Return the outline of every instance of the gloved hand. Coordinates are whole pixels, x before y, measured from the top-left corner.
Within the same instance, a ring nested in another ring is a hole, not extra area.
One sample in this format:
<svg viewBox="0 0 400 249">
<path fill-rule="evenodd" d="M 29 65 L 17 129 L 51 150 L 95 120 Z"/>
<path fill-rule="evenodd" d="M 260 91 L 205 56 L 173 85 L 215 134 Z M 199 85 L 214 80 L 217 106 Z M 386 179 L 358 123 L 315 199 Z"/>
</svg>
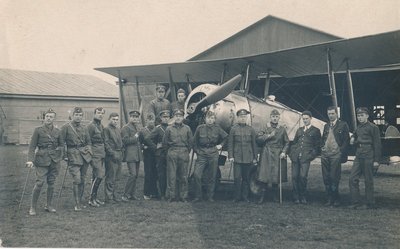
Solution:
<svg viewBox="0 0 400 249">
<path fill-rule="evenodd" d="M 234 162 L 234 158 L 229 158 L 229 160 L 232 164 Z"/>
</svg>

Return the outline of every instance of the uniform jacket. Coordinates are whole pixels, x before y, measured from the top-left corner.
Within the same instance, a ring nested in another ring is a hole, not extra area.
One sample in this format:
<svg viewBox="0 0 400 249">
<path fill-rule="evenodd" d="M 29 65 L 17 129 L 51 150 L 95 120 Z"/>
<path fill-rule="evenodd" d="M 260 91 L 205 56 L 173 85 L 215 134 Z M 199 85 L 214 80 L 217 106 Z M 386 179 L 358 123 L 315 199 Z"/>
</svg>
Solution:
<svg viewBox="0 0 400 249">
<path fill-rule="evenodd" d="M 190 152 L 193 137 L 192 133 L 188 125 L 182 124 L 178 125 L 176 124 L 172 124 L 174 125 L 170 126 L 166 129 L 162 144 L 167 150 L 173 147 L 180 147 L 187 148 Z"/>
<path fill-rule="evenodd" d="M 235 163 L 252 163 L 253 160 L 257 158 L 256 148 L 256 144 L 255 139 L 256 135 L 254 130 L 251 126 L 245 125 L 235 124 L 231 129 L 228 140 L 228 154 L 229 158 L 234 158 Z"/>
<path fill-rule="evenodd" d="M 342 160 L 341 158 L 342 163 L 346 162 L 347 161 L 348 151 L 349 142 L 350 138 L 349 133 L 349 128 L 346 122 L 339 120 L 337 120 L 335 125 L 333 127 L 333 132 L 335 140 L 338 145 L 340 149 L 341 155 Z M 330 123 L 326 123 L 328 124 L 325 124 L 322 136 L 321 143 L 321 148 L 323 148 L 324 147 L 327 140 L 330 128 Z"/>
<path fill-rule="evenodd" d="M 116 162 L 121 162 L 123 158 L 123 144 L 120 129 L 109 124 L 108 126 L 104 128 L 105 145 L 106 153 L 106 159 L 110 159 Z"/>
<path fill-rule="evenodd" d="M 301 162 L 309 162 L 313 160 L 320 154 L 321 135 L 319 129 L 312 125 L 304 132 L 305 127 L 301 127 L 297 130 L 293 141 L 290 147 L 290 151 L 289 155 L 292 162 L 297 160 L 299 158 Z"/>
<path fill-rule="evenodd" d="M 195 132 L 194 137 L 194 141 L 193 145 L 195 150 L 197 154 L 211 154 L 218 153 L 217 147 L 215 146 L 219 144 L 224 145 L 226 139 L 228 135 L 219 125 L 214 124 L 212 125 L 203 124 L 199 126 L 198 126 Z"/>
<path fill-rule="evenodd" d="M 356 157 L 369 158 L 373 157 L 374 162 L 379 162 L 381 157 L 381 147 L 380 132 L 378 127 L 374 124 L 369 121 L 363 124 L 358 124 L 358 125 L 353 135 L 355 139 L 356 153 Z"/>
<path fill-rule="evenodd" d="M 92 157 L 91 144 L 91 140 L 89 134 L 87 130 L 81 123 L 77 123 L 72 121 L 63 126 L 61 129 L 61 134 L 63 141 L 67 144 L 67 149 L 68 163 L 78 165 L 83 165 L 84 161 L 88 163 L 91 161 Z"/>
<path fill-rule="evenodd" d="M 92 143 L 92 149 L 93 157 L 96 158 L 105 158 L 104 134 L 104 131 L 103 133 L 104 127 L 101 123 L 101 121 L 95 120 L 93 120 L 87 127 L 88 132 Z"/>
<path fill-rule="evenodd" d="M 174 101 L 171 105 L 171 110 L 173 111 L 177 109 L 182 110 L 184 110 L 184 106 L 185 102 Z"/>
<path fill-rule="evenodd" d="M 139 140 L 142 145 L 143 151 L 150 151 L 154 152 L 155 150 L 151 148 L 151 145 L 149 141 L 150 138 L 149 137 L 152 131 L 153 129 L 154 131 L 154 127 L 150 129 L 148 126 L 144 126 L 139 132 Z"/>
<path fill-rule="evenodd" d="M 168 126 L 169 125 L 162 124 L 157 126 L 153 129 L 148 137 L 147 139 L 146 137 L 146 142 L 151 150 L 154 150 L 156 156 L 166 155 L 166 148 L 163 148 L 162 143 L 165 132 Z"/>
<path fill-rule="evenodd" d="M 158 98 L 151 100 L 148 110 L 148 114 L 150 114 L 154 117 L 155 117 L 156 124 L 160 124 L 161 120 L 159 116 L 159 113 L 164 110 L 168 110 L 171 111 L 171 105 L 169 101 L 170 100 L 165 99 L 159 100 Z"/>
<path fill-rule="evenodd" d="M 138 126 L 131 123 L 127 123 L 121 130 L 121 134 L 123 143 L 125 148 L 124 153 L 124 161 L 129 162 L 138 162 L 144 159 L 143 158 L 143 157 L 141 149 L 141 144 L 139 136 L 139 131 L 140 131 Z"/>
<path fill-rule="evenodd" d="M 58 163 L 62 159 L 63 153 L 64 144 L 62 139 L 60 130 L 52 126 L 49 128 L 45 125 L 35 128 L 34 132 L 31 139 L 29 146 L 28 157 L 28 161 L 32 161 L 36 166 L 50 166 L 52 161 Z M 35 153 L 35 148 L 38 148 L 37 152 Z"/>
</svg>

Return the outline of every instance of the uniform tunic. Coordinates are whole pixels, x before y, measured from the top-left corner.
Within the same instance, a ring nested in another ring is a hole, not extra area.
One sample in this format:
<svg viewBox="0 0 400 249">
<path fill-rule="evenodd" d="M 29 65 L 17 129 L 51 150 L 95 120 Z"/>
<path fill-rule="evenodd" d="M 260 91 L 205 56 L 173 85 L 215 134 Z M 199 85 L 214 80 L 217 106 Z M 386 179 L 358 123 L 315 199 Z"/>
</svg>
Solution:
<svg viewBox="0 0 400 249">
<path fill-rule="evenodd" d="M 285 128 L 279 125 L 272 124 L 264 128 L 264 130 L 257 134 L 256 140 L 258 144 L 264 144 L 260 157 L 258 172 L 258 181 L 265 183 L 279 184 L 279 165 L 281 160 L 282 172 L 282 181 L 285 182 L 287 181 L 287 172 L 286 168 L 287 164 L 285 159 L 280 159 L 280 154 L 285 153 L 286 155 L 289 145 L 289 141 L 287 133 Z"/>
<path fill-rule="evenodd" d="M 42 186 L 45 180 L 50 185 L 54 184 L 56 178 L 58 174 L 59 169 L 61 160 L 63 155 L 63 150 L 64 144 L 62 139 L 60 130 L 52 125 L 49 127 L 45 125 L 35 128 L 29 146 L 28 156 L 28 160 L 34 163 L 36 171 L 36 184 Z M 35 154 L 35 148 L 38 148 L 37 152 Z"/>
<path fill-rule="evenodd" d="M 106 150 L 105 169 L 105 192 L 106 200 L 116 199 L 115 190 L 116 179 L 117 175 L 120 171 L 121 167 L 123 148 L 123 146 L 120 129 L 109 124 L 108 126 L 104 128 L 105 146 Z"/>
<path fill-rule="evenodd" d="M 215 184 L 215 180 L 218 169 L 218 151 L 216 145 L 220 144 L 223 145 L 225 140 L 228 135 L 221 127 L 215 124 L 211 125 L 204 124 L 197 127 L 194 136 L 194 149 L 197 154 L 196 164 L 195 166 L 194 175 L 196 190 L 196 194 L 197 198 L 201 198 L 202 190 L 202 177 L 204 170 L 206 175 L 208 198 L 213 198 L 214 194 Z"/>
<path fill-rule="evenodd" d="M 173 111 L 177 109 L 182 110 L 184 110 L 185 101 L 181 102 L 177 101 L 174 101 L 171 105 L 172 112 Z"/>
<path fill-rule="evenodd" d="M 141 149 L 141 145 L 139 137 L 139 127 L 136 125 L 131 123 L 127 123 L 121 130 L 121 134 L 123 143 L 125 147 L 125 152 L 124 161 L 129 162 L 138 162 L 143 160 L 143 157 Z"/>
<path fill-rule="evenodd" d="M 157 125 L 161 123 L 161 120 L 159 116 L 160 112 L 164 110 L 172 111 L 171 109 L 171 105 L 169 101 L 170 100 L 164 99 L 160 100 L 157 98 L 152 100 L 151 99 L 150 104 L 148 110 L 148 114 L 152 115 L 155 119 L 155 124 Z"/>
<path fill-rule="evenodd" d="M 98 178 L 103 178 L 104 176 L 104 168 L 103 164 L 105 156 L 104 135 L 103 130 L 104 128 L 100 120 L 98 120 L 94 119 L 87 127 L 88 132 L 92 143 L 92 160 L 90 164 L 92 167 L 93 175 L 93 179 Z"/>
<path fill-rule="evenodd" d="M 142 144 L 143 150 L 143 154 L 144 172 L 145 176 L 144 177 L 144 195 L 149 196 L 158 196 L 157 183 L 157 171 L 155 155 L 155 150 L 151 148 L 148 142 L 149 137 L 151 132 L 154 128 L 150 128 L 147 126 L 140 130 L 139 135 L 139 139 Z"/>
<path fill-rule="evenodd" d="M 182 124 L 175 124 L 166 128 L 165 134 L 163 140 L 163 147 L 166 147 L 168 151 L 167 154 L 167 190 L 171 199 L 178 198 L 185 199 L 188 195 L 188 174 L 189 152 L 191 148 L 192 137 L 193 135 L 188 125 Z"/>
<path fill-rule="evenodd" d="M 352 203 L 356 204 L 360 202 L 359 184 L 359 179 L 362 174 L 365 180 L 365 188 L 366 198 L 367 204 L 372 205 L 375 203 L 374 197 L 373 174 L 373 162 L 380 162 L 381 152 L 381 147 L 380 132 L 378 127 L 374 124 L 370 122 L 367 122 L 363 124 L 359 124 L 353 135 L 355 139 L 356 152 L 356 156 L 351 170 L 349 182 L 352 199 Z"/>
</svg>

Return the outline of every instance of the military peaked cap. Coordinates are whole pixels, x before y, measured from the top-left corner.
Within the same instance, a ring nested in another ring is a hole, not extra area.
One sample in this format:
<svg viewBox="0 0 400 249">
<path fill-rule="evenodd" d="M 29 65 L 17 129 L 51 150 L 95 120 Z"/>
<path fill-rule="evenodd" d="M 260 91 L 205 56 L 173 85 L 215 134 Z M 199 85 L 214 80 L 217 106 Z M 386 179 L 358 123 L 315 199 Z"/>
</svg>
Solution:
<svg viewBox="0 0 400 249">
<path fill-rule="evenodd" d="M 170 111 L 168 110 L 163 110 L 161 111 L 160 111 L 159 115 L 160 117 L 165 116 L 171 117 L 170 116 Z"/>
<path fill-rule="evenodd" d="M 364 107 L 360 107 L 356 109 L 356 113 L 358 114 L 361 113 L 365 113 L 369 115 L 369 111 L 368 108 Z"/>
<path fill-rule="evenodd" d="M 81 107 L 74 107 L 73 111 L 73 115 L 75 113 L 83 113 L 83 111 Z"/>
<path fill-rule="evenodd" d="M 270 116 L 276 115 L 280 115 L 279 111 L 275 109 L 273 109 L 270 114 Z"/>
<path fill-rule="evenodd" d="M 174 116 L 178 115 L 182 115 L 183 117 L 184 113 L 183 110 L 179 109 L 175 109 L 173 113 Z"/>
<path fill-rule="evenodd" d="M 246 115 L 251 113 L 247 110 L 245 109 L 241 109 L 237 111 L 236 114 L 237 116 L 242 115 Z"/>
<path fill-rule="evenodd" d="M 44 113 L 45 115 L 49 113 L 53 113 L 56 114 L 56 112 L 51 108 L 50 108 Z"/>
<path fill-rule="evenodd" d="M 179 90 L 178 88 L 177 94 L 182 93 L 186 94 L 185 90 L 181 88 Z"/>
<path fill-rule="evenodd" d="M 140 116 L 140 112 L 136 110 L 133 110 L 129 112 L 129 116 Z"/>
<path fill-rule="evenodd" d="M 156 90 L 162 90 L 160 89 L 165 90 L 166 90 L 166 87 L 165 86 L 161 84 L 157 84 L 156 86 Z"/>
</svg>

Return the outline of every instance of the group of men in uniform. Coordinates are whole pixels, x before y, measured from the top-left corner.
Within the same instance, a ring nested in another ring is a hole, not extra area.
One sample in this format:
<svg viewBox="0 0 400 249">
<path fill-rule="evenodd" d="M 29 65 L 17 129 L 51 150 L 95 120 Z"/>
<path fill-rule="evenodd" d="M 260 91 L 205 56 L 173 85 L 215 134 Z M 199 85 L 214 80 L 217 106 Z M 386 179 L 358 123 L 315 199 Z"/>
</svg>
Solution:
<svg viewBox="0 0 400 249">
<path fill-rule="evenodd" d="M 54 184 L 60 168 L 60 161 L 64 158 L 68 163 L 68 170 L 73 179 L 74 210 L 79 211 L 85 207 L 83 200 L 86 174 L 89 164 L 92 168 L 92 181 L 88 205 L 95 207 L 110 203 L 126 202 L 139 199 L 136 195 L 136 183 L 138 176 L 140 161 L 144 162 L 144 200 L 159 199 L 171 201 L 188 201 L 188 176 L 189 156 L 192 149 L 197 155 L 194 171 L 195 194 L 193 202 L 205 200 L 213 202 L 219 155 L 222 149 L 226 144 L 229 161 L 233 164 L 234 182 L 234 202 L 242 201 L 249 202 L 250 169 L 252 164 L 258 165 L 257 178 L 262 190 L 258 203 L 263 203 L 268 197 L 267 188 L 271 184 L 271 196 L 274 201 L 278 200 L 278 187 L 281 182 L 287 181 L 287 155 L 292 161 L 292 183 L 294 204 L 307 204 L 307 177 L 311 161 L 320 155 L 323 179 L 327 195 L 327 206 L 340 206 L 339 187 L 341 171 L 341 164 L 347 160 L 348 145 L 356 146 L 356 157 L 353 165 L 349 182 L 352 199 L 351 208 L 374 208 L 375 203 L 373 195 L 373 166 L 379 163 L 381 147 L 378 127 L 368 120 L 368 109 L 363 107 L 356 109 L 359 125 L 350 139 L 349 128 L 346 122 L 339 120 L 336 107 L 328 107 L 327 112 L 329 121 L 325 126 L 321 137 L 320 130 L 311 124 L 312 116 L 311 112 L 305 110 L 301 115 L 304 126 L 297 130 L 293 141 L 289 142 L 285 127 L 279 124 L 280 114 L 275 108 L 270 114 L 270 123 L 257 133 L 247 122 L 249 111 L 244 109 L 236 111 L 237 121 L 228 134 L 216 123 L 216 115 L 211 111 L 205 111 L 205 124 L 199 125 L 194 133 L 184 122 L 184 113 L 183 109 L 186 95 L 183 89 L 178 89 L 178 101 L 172 104 L 165 98 L 165 87 L 159 84 L 156 89 L 157 98 L 151 101 L 144 128 L 140 127 L 140 112 L 136 110 L 129 112 L 129 123 L 118 129 L 119 117 L 118 113 L 111 113 L 106 128 L 101 123 L 105 111 L 102 107 L 95 108 L 93 121 L 86 127 L 82 124 L 83 112 L 81 107 L 75 107 L 72 114 L 72 120 L 59 129 L 52 124 L 57 114 L 51 108 L 45 113 L 43 125 L 35 129 L 29 147 L 27 166 L 36 168 L 36 181 L 33 190 L 29 215 L 36 215 L 36 207 L 43 183 L 47 181 L 47 203 L 44 209 L 49 212 L 57 212 L 52 203 L 54 188 Z M 116 196 L 116 181 L 123 161 L 127 163 L 129 175 L 121 199 Z M 359 191 L 359 179 L 362 174 L 365 179 L 366 205 L 362 206 Z M 98 199 L 97 192 L 104 177 L 105 202 Z M 171 111 L 174 121 L 170 124 Z M 258 158 L 258 146 L 262 149 Z"/>
</svg>

